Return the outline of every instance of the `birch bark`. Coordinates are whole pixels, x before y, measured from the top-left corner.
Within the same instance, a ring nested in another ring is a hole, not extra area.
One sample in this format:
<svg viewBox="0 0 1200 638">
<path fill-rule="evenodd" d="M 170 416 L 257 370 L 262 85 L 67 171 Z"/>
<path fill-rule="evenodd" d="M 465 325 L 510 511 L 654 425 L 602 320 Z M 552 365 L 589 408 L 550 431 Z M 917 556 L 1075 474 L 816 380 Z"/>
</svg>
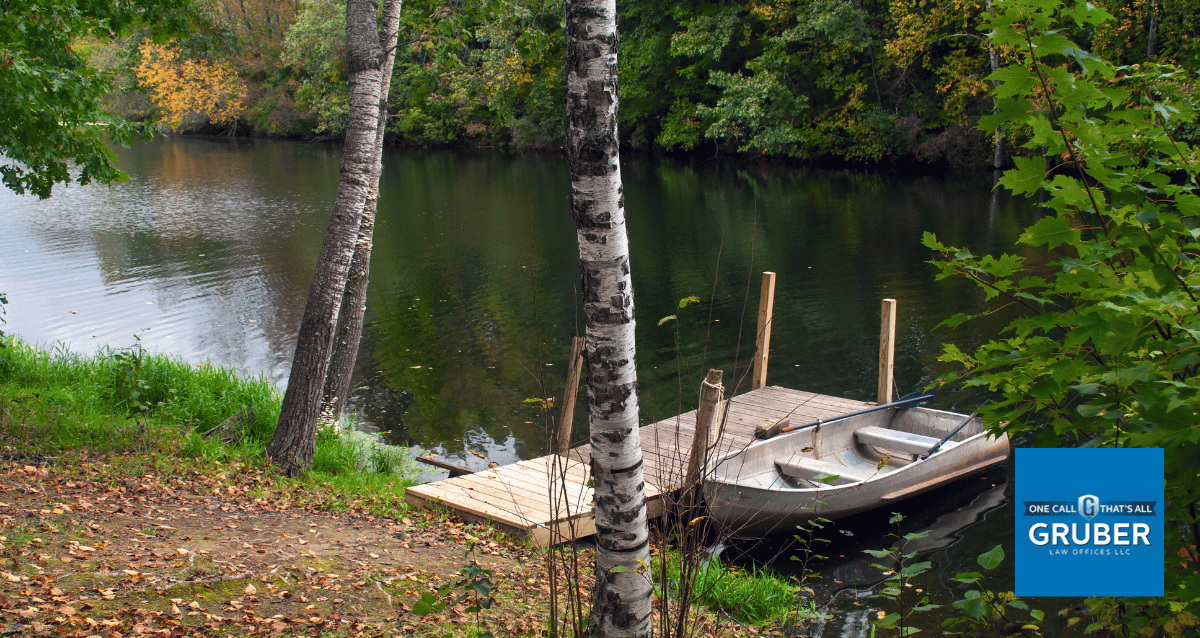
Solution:
<svg viewBox="0 0 1200 638">
<path fill-rule="evenodd" d="M 998 126 L 993 132 L 993 160 L 992 165 L 995 176 L 994 181 L 998 181 L 1000 172 L 1002 168 L 1003 156 L 1003 145 L 1004 141 L 1003 134 Z M 997 47 L 989 40 L 987 44 L 991 72 L 994 73 L 1000 68 L 999 57 L 999 53 Z M 996 104 L 996 100 L 993 93 L 993 112 L 999 112 Z M 989 0 L 985 5 L 985 10 L 991 11 L 991 1 Z M 996 87 L 1000 85 L 999 81 L 993 80 L 993 86 Z M 996 188 L 995 183 L 993 188 Z"/>
<path fill-rule="evenodd" d="M 593 636 L 650 636 L 652 583 L 649 572 L 648 533 L 639 430 L 639 411 L 635 363 L 634 312 L 617 135 L 618 111 L 617 66 L 618 41 L 615 0 L 570 0 L 566 3 L 567 67 L 566 97 L 566 144 L 572 185 L 569 205 L 577 227 L 585 319 L 589 428 L 597 536 L 596 575 L 590 631 Z"/>
<path fill-rule="evenodd" d="M 1147 60 L 1153 60 L 1156 56 L 1156 45 L 1158 29 L 1158 0 L 1151 0 L 1150 5 L 1150 22 L 1146 53 Z"/>
<path fill-rule="evenodd" d="M 324 388 L 321 412 L 322 421 L 333 422 L 340 416 L 348 396 L 363 329 L 374 225 L 377 208 L 382 167 L 382 151 L 387 120 L 387 113 L 390 84 L 395 57 L 402 4 L 401 0 L 385 0 L 379 38 L 384 57 L 381 69 L 381 85 L 378 109 L 378 123 L 374 149 L 375 162 L 371 178 L 370 189 L 363 213 L 339 315 L 337 331 Z"/>
<path fill-rule="evenodd" d="M 383 56 L 376 28 L 376 0 L 347 0 L 347 67 L 349 74 L 349 119 L 344 146 L 340 180 L 329 225 L 319 255 L 299 333 L 289 381 L 282 404 L 280 420 L 265 453 L 285 475 L 299 475 L 311 466 L 323 389 L 340 308 L 364 208 L 370 190 L 377 130 Z"/>
</svg>

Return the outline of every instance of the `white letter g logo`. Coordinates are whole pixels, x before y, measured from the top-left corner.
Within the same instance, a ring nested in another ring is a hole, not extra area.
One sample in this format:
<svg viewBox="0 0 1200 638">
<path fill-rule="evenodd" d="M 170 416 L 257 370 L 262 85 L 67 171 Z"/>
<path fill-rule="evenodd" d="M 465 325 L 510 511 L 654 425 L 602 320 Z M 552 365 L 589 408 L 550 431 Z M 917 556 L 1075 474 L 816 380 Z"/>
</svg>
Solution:
<svg viewBox="0 0 1200 638">
<path fill-rule="evenodd" d="M 1085 520 L 1089 521 L 1095 517 L 1098 513 L 1099 498 L 1097 496 L 1088 494 L 1089 495 L 1083 495 L 1078 498 L 1078 512 Z"/>
</svg>

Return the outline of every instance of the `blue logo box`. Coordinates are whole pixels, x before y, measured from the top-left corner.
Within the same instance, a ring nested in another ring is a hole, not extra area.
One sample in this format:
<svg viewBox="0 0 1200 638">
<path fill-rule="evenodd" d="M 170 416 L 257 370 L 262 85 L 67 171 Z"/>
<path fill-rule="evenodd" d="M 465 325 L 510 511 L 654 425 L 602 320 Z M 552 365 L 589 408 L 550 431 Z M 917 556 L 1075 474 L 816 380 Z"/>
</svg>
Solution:
<svg viewBox="0 0 1200 638">
<path fill-rule="evenodd" d="M 1023 449 L 1016 449 L 1015 512 L 1015 594 L 1024 597 L 1049 596 L 1162 596 L 1164 592 L 1163 504 L 1164 458 L 1162 449 Z"/>
</svg>

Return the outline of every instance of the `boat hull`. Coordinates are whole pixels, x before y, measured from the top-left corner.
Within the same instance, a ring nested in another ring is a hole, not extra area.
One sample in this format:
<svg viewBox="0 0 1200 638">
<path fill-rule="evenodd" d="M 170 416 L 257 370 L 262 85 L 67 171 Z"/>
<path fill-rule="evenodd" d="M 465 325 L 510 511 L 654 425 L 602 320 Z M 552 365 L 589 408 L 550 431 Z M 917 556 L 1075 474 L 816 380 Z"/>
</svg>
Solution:
<svg viewBox="0 0 1200 638">
<path fill-rule="evenodd" d="M 893 504 L 993 467 L 1009 458 L 1010 447 L 1007 435 L 993 436 L 986 433 L 978 419 L 974 419 L 937 452 L 924 459 L 917 453 L 864 442 L 872 432 L 894 433 L 915 441 L 937 441 L 968 419 L 963 415 L 920 408 L 887 410 L 784 434 L 719 457 L 709 465 L 703 487 L 710 517 L 730 534 L 784 532 L 814 517 L 834 519 Z M 805 467 L 814 475 L 802 476 Z M 917 449 L 907 443 L 900 446 Z"/>
</svg>

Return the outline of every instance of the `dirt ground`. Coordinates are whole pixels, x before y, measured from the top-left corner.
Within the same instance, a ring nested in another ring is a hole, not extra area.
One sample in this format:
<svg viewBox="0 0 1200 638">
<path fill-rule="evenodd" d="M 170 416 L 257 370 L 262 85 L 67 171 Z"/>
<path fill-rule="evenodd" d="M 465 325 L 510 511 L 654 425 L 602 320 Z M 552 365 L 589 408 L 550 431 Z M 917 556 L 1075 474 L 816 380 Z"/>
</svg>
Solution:
<svg viewBox="0 0 1200 638">
<path fill-rule="evenodd" d="M 0 465 L 0 635 L 102 636 L 108 638 L 143 635 L 430 635 L 493 632 L 497 635 L 533 635 L 541 632 L 527 606 L 518 613 L 506 613 L 505 601 L 548 594 L 538 551 L 506 539 L 493 530 L 414 511 L 397 521 L 320 512 L 271 497 L 270 478 L 251 472 L 235 476 L 122 476 L 110 460 L 61 466 L 17 461 Z M 466 590 L 456 572 L 472 563 L 490 571 L 497 607 L 478 615 L 465 611 L 475 600 L 470 598 L 422 617 L 409 612 L 422 594 L 450 583 L 454 595 Z"/>
<path fill-rule="evenodd" d="M 84 455 L 72 458 L 0 460 L 0 635 L 121 638 L 136 636 L 274 636 L 284 634 L 314 636 L 547 636 L 550 591 L 544 551 L 485 526 L 430 512 L 396 510 L 396 516 L 377 516 L 354 503 L 332 502 L 330 493 L 305 494 L 320 488 L 284 486 L 264 469 L 212 466 L 211 471 L 166 464 L 144 457 L 92 459 Z M 758 632 L 708 613 L 688 635 L 752 636 Z M 422 597 L 436 608 L 413 613 Z M 586 598 L 590 582 L 575 585 Z M 579 564 L 591 564 L 585 552 Z"/>
</svg>

